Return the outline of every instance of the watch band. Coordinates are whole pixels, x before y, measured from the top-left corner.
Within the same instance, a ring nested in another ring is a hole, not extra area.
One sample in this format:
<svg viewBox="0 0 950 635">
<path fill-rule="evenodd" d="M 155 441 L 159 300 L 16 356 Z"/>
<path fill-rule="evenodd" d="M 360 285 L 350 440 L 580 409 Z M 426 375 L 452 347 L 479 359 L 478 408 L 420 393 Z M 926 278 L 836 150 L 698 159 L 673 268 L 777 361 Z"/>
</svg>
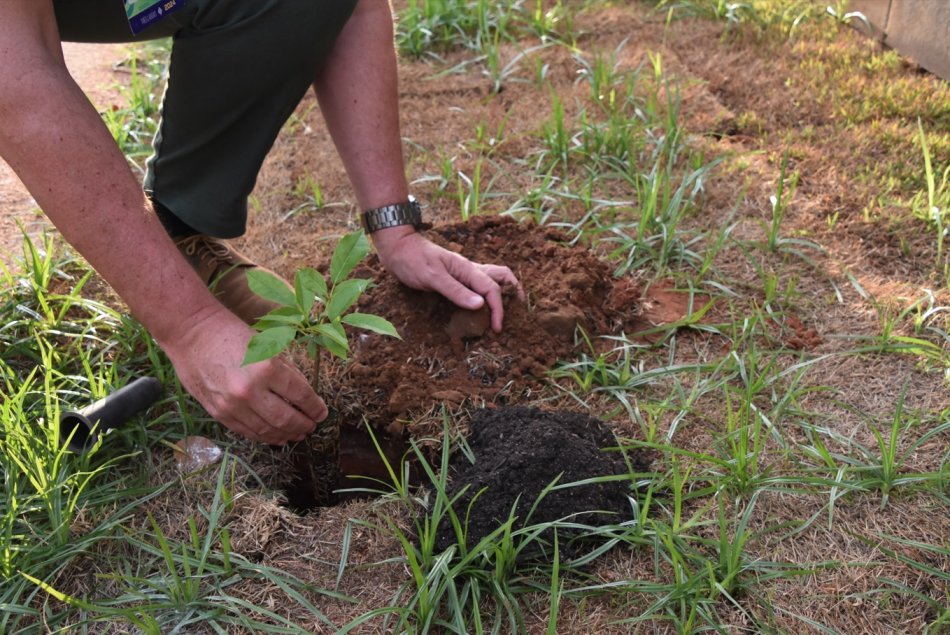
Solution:
<svg viewBox="0 0 950 635">
<path fill-rule="evenodd" d="M 371 234 L 379 230 L 404 225 L 411 225 L 418 230 L 422 224 L 421 207 L 414 197 L 410 196 L 407 202 L 392 204 L 377 208 L 364 211 L 362 215 L 363 226 L 367 233 Z"/>
</svg>

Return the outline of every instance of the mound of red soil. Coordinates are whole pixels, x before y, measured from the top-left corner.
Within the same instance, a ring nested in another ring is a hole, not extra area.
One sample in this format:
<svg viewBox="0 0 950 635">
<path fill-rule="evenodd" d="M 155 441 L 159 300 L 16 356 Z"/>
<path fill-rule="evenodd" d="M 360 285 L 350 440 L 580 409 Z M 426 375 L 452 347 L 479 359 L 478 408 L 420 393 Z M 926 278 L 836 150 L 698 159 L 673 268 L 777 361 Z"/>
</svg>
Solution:
<svg viewBox="0 0 950 635">
<path fill-rule="evenodd" d="M 466 399 L 501 402 L 538 382 L 558 360 L 575 357 L 575 333 L 578 326 L 592 337 L 607 334 L 631 333 L 649 326 L 639 309 L 641 291 L 630 278 L 616 279 L 608 266 L 587 249 L 569 245 L 565 236 L 554 230 L 499 217 L 478 217 L 464 223 L 441 226 L 427 232 L 432 240 L 477 262 L 509 265 L 524 286 L 528 302 L 520 302 L 512 290 L 506 291 L 504 330 L 496 334 L 490 329 L 487 311 L 472 312 L 459 309 L 437 294 L 410 290 L 384 271 L 374 256 L 355 275 L 374 279 L 375 285 L 363 298 L 357 310 L 383 316 L 395 325 L 403 340 L 363 333 L 353 337 L 351 362 L 331 384 L 339 387 L 337 395 L 328 395 L 346 420 L 361 422 L 363 416 L 379 428 L 442 403 L 456 406 Z"/>
<path fill-rule="evenodd" d="M 448 492 L 450 499 L 461 493 L 454 509 L 463 524 L 468 514 L 466 541 L 469 548 L 504 524 L 512 514 L 517 518 L 511 529 L 515 531 L 525 526 L 562 520 L 594 526 L 620 523 L 631 516 L 629 497 L 634 495 L 633 479 L 601 482 L 550 490 L 539 500 L 543 491 L 556 480 L 559 485 L 600 477 L 647 471 L 649 462 L 642 453 L 628 454 L 630 468 L 617 446 L 617 439 L 601 421 L 580 414 L 561 411 L 547 412 L 522 406 L 478 410 L 472 419 L 469 443 L 475 458 L 474 464 L 461 452 L 454 459 Z M 558 531 L 560 551 L 568 555 L 578 550 L 569 543 L 579 532 L 561 527 Z M 444 521 L 438 534 L 437 547 L 444 549 L 458 540 L 451 525 Z M 549 542 L 553 540 L 553 530 L 545 530 L 540 537 Z"/>
</svg>

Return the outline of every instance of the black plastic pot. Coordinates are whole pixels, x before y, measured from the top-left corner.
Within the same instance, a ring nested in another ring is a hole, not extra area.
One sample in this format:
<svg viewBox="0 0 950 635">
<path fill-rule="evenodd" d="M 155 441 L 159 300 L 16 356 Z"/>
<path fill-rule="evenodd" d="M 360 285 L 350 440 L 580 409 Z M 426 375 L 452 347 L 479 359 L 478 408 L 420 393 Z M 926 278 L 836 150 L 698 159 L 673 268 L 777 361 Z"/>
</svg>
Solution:
<svg viewBox="0 0 950 635">
<path fill-rule="evenodd" d="M 95 444 L 99 436 L 112 429 L 120 427 L 135 415 L 155 403 L 162 394 L 162 383 L 154 377 L 143 377 L 132 382 L 110 395 L 78 411 L 68 411 L 61 414 L 59 423 L 60 439 L 64 442 L 68 439 L 68 447 L 75 452 L 84 452 Z"/>
</svg>

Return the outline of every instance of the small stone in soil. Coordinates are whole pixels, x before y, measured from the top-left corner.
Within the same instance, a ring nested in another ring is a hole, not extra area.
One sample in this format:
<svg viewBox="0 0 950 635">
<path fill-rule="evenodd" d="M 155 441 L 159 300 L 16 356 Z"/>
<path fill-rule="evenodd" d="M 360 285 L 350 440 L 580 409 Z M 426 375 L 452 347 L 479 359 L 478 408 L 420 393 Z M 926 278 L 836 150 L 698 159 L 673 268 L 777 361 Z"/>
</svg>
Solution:
<svg viewBox="0 0 950 635">
<path fill-rule="evenodd" d="M 584 314 L 581 309 L 573 305 L 568 305 L 554 310 L 538 313 L 537 318 L 538 324 L 549 334 L 562 340 L 569 341 L 573 338 L 575 330 L 578 324 L 583 322 L 584 318 Z"/>
<path fill-rule="evenodd" d="M 431 393 L 431 398 L 436 401 L 448 404 L 452 406 L 459 406 L 465 401 L 466 397 L 464 393 L 456 390 L 444 390 Z"/>
<path fill-rule="evenodd" d="M 458 310 L 453 313 L 446 328 L 446 332 L 451 339 L 456 340 L 464 340 L 475 339 L 481 337 L 489 327 L 490 321 L 490 313 L 487 305 L 476 311 Z"/>
</svg>

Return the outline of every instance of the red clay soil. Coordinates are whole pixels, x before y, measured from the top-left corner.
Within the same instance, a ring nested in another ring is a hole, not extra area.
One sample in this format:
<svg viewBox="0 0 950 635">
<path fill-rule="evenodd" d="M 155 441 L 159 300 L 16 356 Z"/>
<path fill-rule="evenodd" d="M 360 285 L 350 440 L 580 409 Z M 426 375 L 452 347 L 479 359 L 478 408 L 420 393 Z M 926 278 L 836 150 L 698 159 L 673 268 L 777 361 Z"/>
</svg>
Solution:
<svg viewBox="0 0 950 635">
<path fill-rule="evenodd" d="M 347 421 L 358 424 L 364 415 L 375 427 L 384 428 L 443 403 L 455 408 L 467 400 L 506 403 L 544 380 L 546 372 L 560 360 L 574 359 L 580 351 L 575 331 L 581 326 L 594 342 L 601 335 L 633 334 L 656 324 L 682 318 L 689 295 L 658 286 L 647 299 L 632 278 L 613 278 L 610 267 L 587 249 L 569 245 L 566 237 L 557 231 L 500 217 L 477 217 L 467 222 L 436 227 L 427 233 L 432 240 L 477 262 L 508 264 L 524 286 L 528 302 L 520 302 L 511 288 L 505 294 L 505 324 L 501 334 L 490 330 L 487 311 L 465 312 L 436 294 L 408 289 L 382 270 L 374 256 L 354 274 L 376 282 L 361 302 L 357 310 L 382 315 L 395 325 L 403 340 L 368 334 L 354 336 L 352 357 L 339 376 L 331 378 L 329 386 L 345 386 L 345 390 L 328 396 Z"/>
</svg>

